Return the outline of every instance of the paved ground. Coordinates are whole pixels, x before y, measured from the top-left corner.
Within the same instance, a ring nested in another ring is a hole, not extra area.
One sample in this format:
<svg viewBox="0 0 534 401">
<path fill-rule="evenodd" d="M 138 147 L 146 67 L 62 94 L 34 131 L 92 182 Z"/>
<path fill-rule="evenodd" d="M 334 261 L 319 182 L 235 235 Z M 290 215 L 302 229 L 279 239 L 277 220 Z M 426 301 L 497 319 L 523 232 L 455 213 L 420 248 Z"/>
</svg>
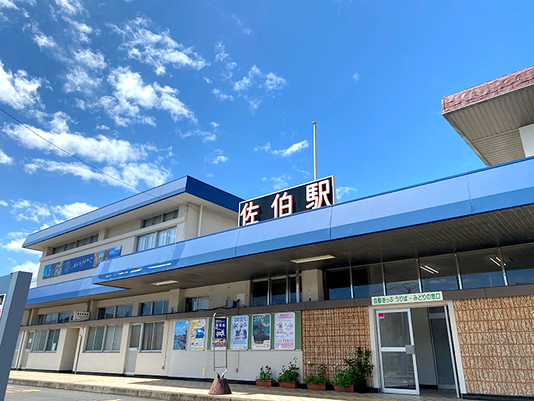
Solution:
<svg viewBox="0 0 534 401">
<path fill-rule="evenodd" d="M 48 388 L 81 391 L 100 394 L 110 394 L 116 397 L 89 398 L 101 400 L 117 400 L 124 396 L 166 400 L 195 401 L 221 400 L 232 401 L 272 401 L 276 400 L 303 401 L 348 400 L 375 401 L 379 400 L 398 401 L 441 401 L 455 397 L 454 392 L 428 392 L 420 396 L 415 396 L 368 393 L 364 394 L 352 393 L 353 394 L 330 391 L 321 392 L 304 389 L 285 389 L 277 387 L 268 388 L 251 385 L 231 384 L 232 395 L 215 396 L 207 395 L 211 383 L 200 381 L 187 381 L 152 378 L 100 376 L 96 375 L 49 373 L 45 372 L 11 371 L 9 383 L 12 387 L 16 385 L 29 387 L 36 389 Z"/>
<path fill-rule="evenodd" d="M 52 389 L 50 388 L 41 388 L 13 385 L 9 385 L 6 392 L 5 401 L 88 401 L 144 401 L 148 400 L 145 398 L 122 396 L 119 397 L 114 395 L 104 394 L 96 394 L 87 392 L 63 390 Z"/>
</svg>

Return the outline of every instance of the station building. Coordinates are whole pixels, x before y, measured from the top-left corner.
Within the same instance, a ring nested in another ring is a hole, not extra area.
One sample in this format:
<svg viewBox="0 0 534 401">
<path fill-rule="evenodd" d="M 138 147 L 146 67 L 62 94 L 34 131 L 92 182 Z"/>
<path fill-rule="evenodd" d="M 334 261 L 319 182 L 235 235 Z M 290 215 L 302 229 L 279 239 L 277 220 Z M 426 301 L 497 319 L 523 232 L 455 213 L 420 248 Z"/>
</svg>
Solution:
<svg viewBox="0 0 534 401">
<path fill-rule="evenodd" d="M 188 176 L 29 235 L 23 247 L 43 252 L 36 287 L 30 290 L 17 348 L 12 364 L 13 369 L 213 379 L 213 348 L 228 348 L 228 379 L 253 381 L 261 366 L 271 365 L 276 375 L 293 358 L 305 376 L 308 362 L 327 364 L 330 372 L 346 358 L 354 357 L 358 346 L 371 348 L 374 371 L 368 383 L 376 391 L 417 394 L 428 388 L 456 391 L 458 396 L 531 397 L 534 393 L 534 157 L 534 66 L 442 99 L 443 116 L 487 165 L 485 169 L 343 203 L 323 202 L 298 213 L 282 202 L 275 218 L 258 221 L 253 201 L 240 204 L 244 200 Z M 213 312 L 227 314 L 228 342 L 220 343 L 213 337 Z M 279 201 L 288 193 L 284 190 L 272 195 Z"/>
</svg>

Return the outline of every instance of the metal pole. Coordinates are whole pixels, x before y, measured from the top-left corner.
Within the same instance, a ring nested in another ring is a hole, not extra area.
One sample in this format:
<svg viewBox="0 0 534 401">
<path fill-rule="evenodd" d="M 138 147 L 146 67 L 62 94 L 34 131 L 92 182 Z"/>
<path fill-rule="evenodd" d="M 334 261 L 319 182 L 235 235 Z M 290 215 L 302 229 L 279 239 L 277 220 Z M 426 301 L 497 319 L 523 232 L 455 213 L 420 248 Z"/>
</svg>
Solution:
<svg viewBox="0 0 534 401">
<path fill-rule="evenodd" d="M 313 139 L 314 147 L 314 181 L 318 180 L 317 179 L 317 155 L 316 136 L 316 127 L 317 123 L 318 122 L 314 121 L 312 123 L 314 127 Z"/>
</svg>

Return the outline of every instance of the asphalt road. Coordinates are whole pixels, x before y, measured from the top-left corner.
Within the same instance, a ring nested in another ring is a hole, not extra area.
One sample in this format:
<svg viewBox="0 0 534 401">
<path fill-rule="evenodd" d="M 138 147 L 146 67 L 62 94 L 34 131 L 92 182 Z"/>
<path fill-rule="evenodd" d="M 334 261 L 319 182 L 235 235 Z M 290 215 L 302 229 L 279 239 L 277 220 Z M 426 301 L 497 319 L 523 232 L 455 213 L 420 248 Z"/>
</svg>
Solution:
<svg viewBox="0 0 534 401">
<path fill-rule="evenodd" d="M 132 397 L 95 393 L 53 389 L 37 387 L 33 387 L 14 385 L 8 385 L 5 397 L 5 401 L 17 401 L 21 400 L 28 401 L 147 401 L 147 398 Z"/>
</svg>

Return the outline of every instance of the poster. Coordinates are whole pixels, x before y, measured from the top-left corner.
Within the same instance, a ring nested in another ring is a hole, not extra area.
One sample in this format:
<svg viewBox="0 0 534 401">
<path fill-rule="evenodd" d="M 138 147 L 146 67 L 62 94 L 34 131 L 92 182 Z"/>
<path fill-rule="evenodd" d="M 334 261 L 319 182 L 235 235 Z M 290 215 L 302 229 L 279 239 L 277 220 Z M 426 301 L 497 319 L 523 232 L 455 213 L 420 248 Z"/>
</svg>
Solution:
<svg viewBox="0 0 534 401">
<path fill-rule="evenodd" d="M 212 349 L 218 350 L 222 350 L 226 349 L 227 345 L 227 318 L 215 318 L 213 321 Z"/>
<path fill-rule="evenodd" d="M 231 320 L 231 339 L 230 350 L 248 350 L 248 334 L 249 316 L 233 316 Z"/>
<path fill-rule="evenodd" d="M 260 315 L 253 315 L 252 318 L 253 325 L 252 350 L 270 350 L 271 314 L 262 314 Z"/>
<path fill-rule="evenodd" d="M 99 263 L 105 260 L 121 256 L 122 245 L 111 249 L 104 250 L 75 258 L 69 259 L 51 264 L 45 266 L 42 279 L 45 279 L 76 272 L 98 267 Z"/>
<path fill-rule="evenodd" d="M 277 350 L 295 350 L 295 312 L 290 312 L 288 313 L 279 313 L 275 314 L 275 343 L 274 348 Z"/>
<path fill-rule="evenodd" d="M 3 305 L 5 298 L 5 294 L 0 294 L 0 317 L 1 317 Z"/>
<path fill-rule="evenodd" d="M 205 351 L 205 337 L 206 319 L 198 319 L 196 320 L 191 320 L 190 343 L 190 351 Z"/>
<path fill-rule="evenodd" d="M 175 322 L 175 327 L 173 345 L 173 350 L 187 350 L 187 336 L 189 320 L 184 320 Z"/>
</svg>

